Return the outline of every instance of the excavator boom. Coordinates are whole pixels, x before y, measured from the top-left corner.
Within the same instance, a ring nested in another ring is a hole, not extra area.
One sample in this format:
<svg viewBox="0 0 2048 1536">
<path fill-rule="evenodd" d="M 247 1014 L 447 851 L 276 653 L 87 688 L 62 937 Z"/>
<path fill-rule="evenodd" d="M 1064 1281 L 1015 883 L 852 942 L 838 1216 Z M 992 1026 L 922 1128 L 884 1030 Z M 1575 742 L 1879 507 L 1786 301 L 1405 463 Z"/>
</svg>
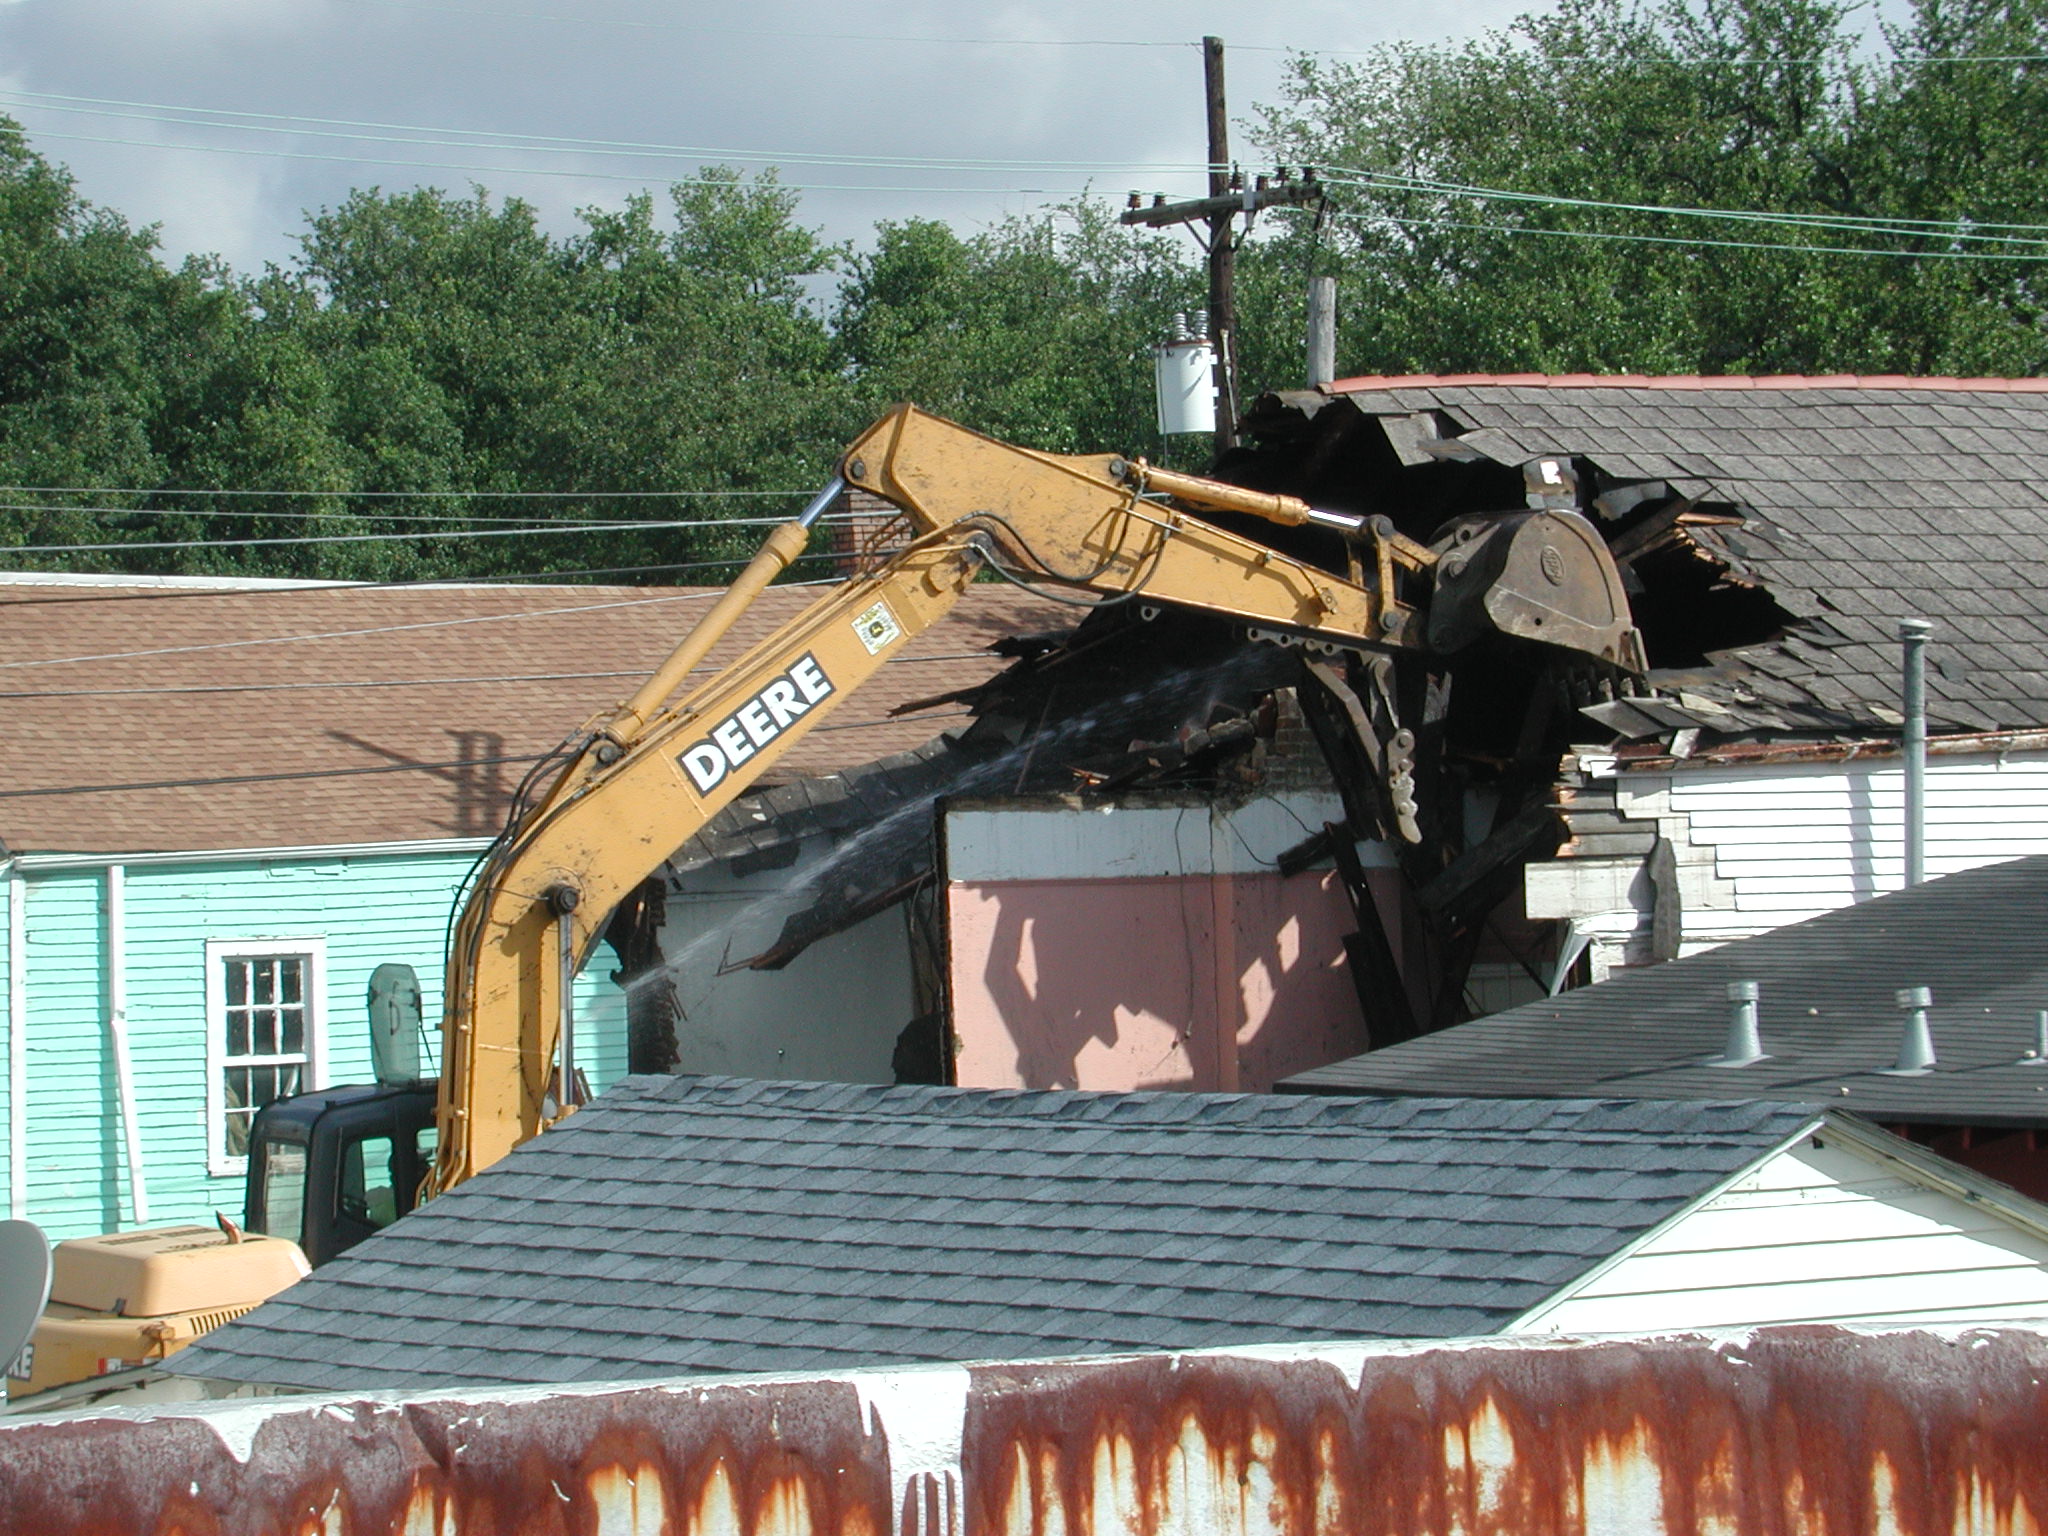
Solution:
<svg viewBox="0 0 2048 1536">
<path fill-rule="evenodd" d="M 1138 600 L 1205 611 L 1260 630 L 1380 649 L 1427 648 L 1436 629 L 1427 610 L 1440 562 L 1485 560 L 1492 570 L 1461 606 L 1452 638 L 1492 628 L 1569 646 L 1621 670 L 1638 670 L 1641 654 L 1616 571 L 1596 533 L 1572 512 L 1518 514 L 1512 531 L 1481 531 L 1426 548 L 1386 525 L 1110 456 L 1062 456 L 1016 448 L 903 405 L 875 424 L 846 451 L 841 477 L 900 508 L 910 535 L 873 573 L 841 585 L 680 699 L 673 697 L 758 593 L 797 556 L 838 482 L 799 519 L 775 530 L 747 571 L 645 685 L 573 738 L 568 763 L 536 803 L 522 808 L 480 869 L 458 925 L 447 971 L 437 1160 L 428 1193 L 456 1186 L 567 1111 L 556 1095 L 566 992 L 613 907 L 910 641 L 945 616 L 981 569 L 1092 604 Z M 1201 519 L 1195 507 L 1332 527 L 1353 538 L 1352 576 L 1340 576 Z M 1491 618 L 1504 579 L 1528 584 Z"/>
</svg>

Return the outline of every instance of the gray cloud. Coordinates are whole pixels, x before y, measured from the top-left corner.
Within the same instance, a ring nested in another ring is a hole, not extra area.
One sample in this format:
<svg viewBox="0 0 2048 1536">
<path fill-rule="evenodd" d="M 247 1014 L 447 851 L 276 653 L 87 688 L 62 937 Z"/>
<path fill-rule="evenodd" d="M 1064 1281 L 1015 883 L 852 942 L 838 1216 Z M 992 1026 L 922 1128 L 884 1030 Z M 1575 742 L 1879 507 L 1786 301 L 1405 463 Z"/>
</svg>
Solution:
<svg viewBox="0 0 2048 1536">
<path fill-rule="evenodd" d="M 1233 117 L 1277 92 L 1286 47 L 1349 52 L 1400 36 L 1434 38 L 1504 25 L 1527 4 L 1482 0 L 1450 15 L 1437 5 L 1300 0 L 1201 6 L 1157 0 L 1108 5 L 1062 0 L 968 6 L 934 0 L 768 0 L 745 11 L 582 0 L 17 0 L 0 6 L 0 89 L 286 117 L 233 130 L 82 112 L 46 97 L 0 97 L 42 153 L 71 167 L 85 196 L 159 229 L 167 256 L 215 252 L 244 272 L 290 256 L 306 210 L 337 204 L 354 187 L 483 186 L 533 202 L 552 228 L 571 228 L 578 206 L 618 204 L 633 189 L 689 173 L 690 160 L 392 142 L 406 136 L 316 137 L 309 117 L 430 127 L 468 135 L 509 134 L 680 145 L 782 159 L 783 180 L 805 185 L 802 216 L 835 239 L 861 239 L 877 219 L 922 216 L 974 225 L 1082 190 L 1195 192 L 1195 171 L 1127 171 L 1126 164 L 1193 166 L 1203 155 L 1200 55 L 1192 43 L 1205 31 L 1227 39 Z M 1014 161 L 987 169 L 799 164 L 800 155 Z M 1165 42 L 1167 47 L 1075 46 L 1088 39 Z M 1038 39 L 1043 45 L 975 43 L 976 38 Z"/>
</svg>

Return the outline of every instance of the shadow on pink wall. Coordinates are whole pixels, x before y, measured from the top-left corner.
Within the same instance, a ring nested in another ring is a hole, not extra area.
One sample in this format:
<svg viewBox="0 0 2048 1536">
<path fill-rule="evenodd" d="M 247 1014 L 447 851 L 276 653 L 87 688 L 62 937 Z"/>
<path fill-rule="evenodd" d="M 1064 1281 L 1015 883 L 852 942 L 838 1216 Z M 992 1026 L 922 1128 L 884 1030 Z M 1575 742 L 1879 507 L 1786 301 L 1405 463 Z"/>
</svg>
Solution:
<svg viewBox="0 0 2048 1536">
<path fill-rule="evenodd" d="M 1275 874 L 956 883 L 947 890 L 956 1080 L 961 1086 L 1104 1089 L 1266 1090 L 1279 1078 L 1357 1053 L 1367 1046 L 1342 942 L 1354 921 L 1334 873 L 1312 872 L 1285 879 Z"/>
</svg>

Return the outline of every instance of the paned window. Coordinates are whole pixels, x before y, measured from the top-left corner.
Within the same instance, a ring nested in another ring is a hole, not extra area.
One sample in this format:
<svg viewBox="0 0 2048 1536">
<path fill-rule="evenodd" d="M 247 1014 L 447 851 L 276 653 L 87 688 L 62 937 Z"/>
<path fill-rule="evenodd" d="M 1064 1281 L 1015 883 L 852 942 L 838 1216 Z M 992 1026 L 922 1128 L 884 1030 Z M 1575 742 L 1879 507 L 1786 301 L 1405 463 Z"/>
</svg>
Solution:
<svg viewBox="0 0 2048 1536">
<path fill-rule="evenodd" d="M 209 1045 L 208 1119 L 210 1171 L 221 1176 L 245 1171 L 250 1125 L 258 1109 L 275 1098 L 290 1096 L 322 1085 L 320 1071 L 324 947 L 317 939 L 242 943 L 213 942 L 208 947 Z"/>
</svg>

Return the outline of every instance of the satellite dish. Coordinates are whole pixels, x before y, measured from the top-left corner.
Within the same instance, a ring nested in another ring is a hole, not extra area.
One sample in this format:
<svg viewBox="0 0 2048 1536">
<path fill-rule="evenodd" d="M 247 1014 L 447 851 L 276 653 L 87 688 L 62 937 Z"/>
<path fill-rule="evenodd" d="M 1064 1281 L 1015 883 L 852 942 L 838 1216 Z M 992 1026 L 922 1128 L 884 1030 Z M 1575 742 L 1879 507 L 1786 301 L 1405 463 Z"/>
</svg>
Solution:
<svg viewBox="0 0 2048 1536">
<path fill-rule="evenodd" d="M 0 1366 L 11 1366 L 27 1346 L 49 1298 L 53 1263 L 49 1244 L 41 1229 L 28 1220 L 0 1220 Z"/>
</svg>

